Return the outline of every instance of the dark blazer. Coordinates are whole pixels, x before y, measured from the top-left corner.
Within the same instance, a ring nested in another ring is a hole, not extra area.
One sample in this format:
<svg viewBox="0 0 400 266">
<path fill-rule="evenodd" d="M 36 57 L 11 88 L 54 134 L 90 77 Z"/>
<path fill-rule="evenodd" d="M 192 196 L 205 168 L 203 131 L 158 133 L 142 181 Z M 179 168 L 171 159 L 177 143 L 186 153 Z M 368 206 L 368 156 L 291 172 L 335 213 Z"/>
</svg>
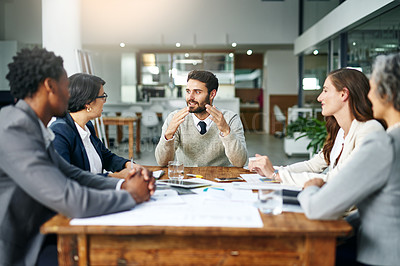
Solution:
<svg viewBox="0 0 400 266">
<path fill-rule="evenodd" d="M 21 100 L 15 106 L 2 107 L 0 114 L 0 265 L 35 265 L 44 237 L 39 231 L 41 225 L 56 213 L 61 213 L 69 217 L 87 217 L 128 210 L 134 207 L 136 203 L 126 190 L 115 191 L 116 185 L 120 179 L 96 175 L 78 168 L 65 161 L 55 150 L 52 144 L 46 147 L 38 118 L 35 113 L 25 101 Z"/>
<path fill-rule="evenodd" d="M 60 155 L 66 160 L 72 164 L 86 171 L 90 171 L 90 166 L 87 154 L 81 138 L 73 120 L 70 114 L 68 114 L 62 118 L 56 118 L 58 119 L 49 126 L 55 134 L 55 139 L 53 142 L 55 148 Z M 105 147 L 105 146 L 97 136 L 93 125 L 90 121 L 86 124 L 91 134 L 90 139 L 98 154 L 102 162 L 103 169 L 114 172 L 119 171 L 125 168 L 125 163 L 130 160 L 117 156 Z"/>
</svg>

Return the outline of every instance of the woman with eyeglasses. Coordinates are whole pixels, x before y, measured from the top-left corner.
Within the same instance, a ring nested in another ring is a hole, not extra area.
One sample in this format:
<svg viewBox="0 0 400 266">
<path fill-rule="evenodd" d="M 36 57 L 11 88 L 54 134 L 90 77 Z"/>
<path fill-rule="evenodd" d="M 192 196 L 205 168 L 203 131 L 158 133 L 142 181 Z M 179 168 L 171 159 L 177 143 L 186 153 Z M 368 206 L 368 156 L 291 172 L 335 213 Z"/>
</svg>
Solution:
<svg viewBox="0 0 400 266">
<path fill-rule="evenodd" d="M 104 87 L 105 81 L 98 77 L 93 75 L 80 73 L 72 75 L 69 79 L 70 83 L 69 86 L 70 96 L 68 109 L 69 113 L 53 122 L 50 127 L 55 134 L 55 138 L 53 142 L 55 148 L 63 158 L 72 164 L 82 169 L 93 173 L 106 175 L 123 178 L 131 167 L 130 161 L 115 154 L 108 150 L 97 136 L 93 125 L 90 120 L 100 117 L 102 114 L 103 106 L 107 99 L 107 95 L 104 91 Z M 103 174 L 104 170 L 114 172 L 109 174 Z M 136 168 L 137 164 L 132 166 Z"/>
</svg>

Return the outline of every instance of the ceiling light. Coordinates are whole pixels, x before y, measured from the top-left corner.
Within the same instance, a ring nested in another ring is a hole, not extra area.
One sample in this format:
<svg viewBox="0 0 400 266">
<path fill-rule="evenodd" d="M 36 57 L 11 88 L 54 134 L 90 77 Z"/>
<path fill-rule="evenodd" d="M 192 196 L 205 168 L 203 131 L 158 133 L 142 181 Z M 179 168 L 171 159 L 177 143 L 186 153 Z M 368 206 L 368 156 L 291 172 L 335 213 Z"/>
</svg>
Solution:
<svg viewBox="0 0 400 266">
<path fill-rule="evenodd" d="M 187 59 L 189 57 L 189 53 L 185 53 L 185 55 L 184 55 Z"/>
<path fill-rule="evenodd" d="M 389 48 L 397 48 L 398 45 L 396 44 L 385 44 L 384 47 Z"/>
<path fill-rule="evenodd" d="M 121 42 L 120 45 L 121 48 L 123 48 L 127 45 L 123 42 Z"/>
<path fill-rule="evenodd" d="M 250 55 L 248 56 L 252 55 L 253 52 L 250 48 L 248 51 L 247 49 L 247 53 L 246 51 L 247 55 Z"/>
<path fill-rule="evenodd" d="M 237 45 L 236 41 L 235 43 L 234 41 L 231 45 L 233 46 L 231 47 L 236 47 Z"/>
<path fill-rule="evenodd" d="M 233 53 L 229 53 L 229 57 L 233 58 L 234 54 Z"/>
<path fill-rule="evenodd" d="M 177 42 L 175 45 L 177 48 L 181 47 L 181 43 Z"/>
<path fill-rule="evenodd" d="M 319 53 L 319 51 L 317 49 L 313 51 L 313 53 L 314 55 L 318 55 Z"/>
<path fill-rule="evenodd" d="M 356 42 L 353 42 L 352 45 L 355 46 L 356 44 Z"/>
</svg>

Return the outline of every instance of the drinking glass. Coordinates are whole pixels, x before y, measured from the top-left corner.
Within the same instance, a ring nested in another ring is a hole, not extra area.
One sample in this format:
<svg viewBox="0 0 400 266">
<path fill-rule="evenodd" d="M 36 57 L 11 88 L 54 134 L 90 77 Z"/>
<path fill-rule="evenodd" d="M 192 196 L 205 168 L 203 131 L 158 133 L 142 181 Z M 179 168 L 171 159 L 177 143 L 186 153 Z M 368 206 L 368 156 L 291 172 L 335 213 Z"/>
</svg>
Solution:
<svg viewBox="0 0 400 266">
<path fill-rule="evenodd" d="M 282 213 L 283 204 L 282 191 L 283 190 L 264 190 L 260 189 L 258 192 L 258 204 L 259 210 L 263 213 L 277 215 Z"/>
<path fill-rule="evenodd" d="M 181 181 L 184 177 L 184 167 L 183 163 L 176 161 L 169 161 L 168 166 L 168 175 L 169 179 L 173 182 L 177 181 Z"/>
</svg>

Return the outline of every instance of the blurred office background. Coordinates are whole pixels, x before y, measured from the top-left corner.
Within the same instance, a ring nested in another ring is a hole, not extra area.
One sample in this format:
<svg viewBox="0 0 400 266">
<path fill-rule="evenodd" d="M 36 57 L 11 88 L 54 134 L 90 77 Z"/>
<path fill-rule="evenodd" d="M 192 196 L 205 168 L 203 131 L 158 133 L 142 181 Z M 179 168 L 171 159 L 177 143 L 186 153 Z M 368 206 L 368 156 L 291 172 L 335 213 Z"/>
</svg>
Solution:
<svg viewBox="0 0 400 266">
<path fill-rule="evenodd" d="M 207 69 L 218 75 L 221 84 L 215 104 L 219 107 L 232 110 L 240 114 L 246 133 L 250 157 L 256 153 L 269 154 L 278 165 L 308 158 L 308 151 L 298 151 L 290 154 L 284 148 L 284 138 L 275 138 L 276 133 L 282 132 L 297 116 L 307 115 L 320 118 L 320 106 L 316 100 L 328 72 L 339 67 L 352 67 L 370 75 L 372 62 L 377 55 L 400 51 L 400 1 L 388 0 L 171 0 L 112 0 L 0 0 L 0 105 L 10 102 L 6 77 L 7 65 L 18 50 L 27 47 L 45 47 L 63 57 L 68 75 L 78 72 L 88 72 L 102 77 L 106 82 L 105 89 L 109 96 L 104 109 L 104 115 L 140 115 L 146 111 L 152 111 L 157 114 L 158 124 L 153 126 L 142 119 L 142 153 L 136 157 L 139 163 L 155 164 L 153 137 L 159 135 L 165 114 L 184 105 L 184 97 L 187 73 L 193 69 Z M 127 129 L 122 129 L 122 140 L 117 135 L 115 126 L 109 126 L 109 138 L 113 140 L 112 150 L 125 156 L 127 152 Z"/>
</svg>

